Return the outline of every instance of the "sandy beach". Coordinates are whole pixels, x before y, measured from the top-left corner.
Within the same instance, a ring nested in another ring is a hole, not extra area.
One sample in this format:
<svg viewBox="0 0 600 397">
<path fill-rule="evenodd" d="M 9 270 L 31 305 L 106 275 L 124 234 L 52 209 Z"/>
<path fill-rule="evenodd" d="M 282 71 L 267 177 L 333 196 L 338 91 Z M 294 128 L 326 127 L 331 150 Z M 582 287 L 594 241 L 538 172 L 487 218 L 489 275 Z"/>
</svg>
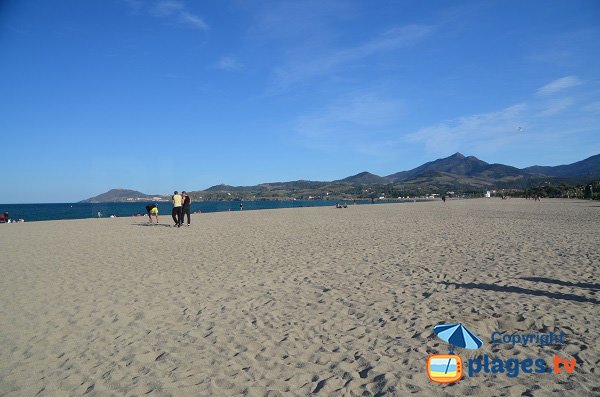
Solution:
<svg viewBox="0 0 600 397">
<path fill-rule="evenodd" d="M 600 396 L 600 248 L 600 203 L 586 201 L 544 200 L 540 203 L 518 199 L 479 199 L 438 202 L 350 206 L 347 210 L 330 207 L 233 212 L 192 215 L 192 227 L 172 228 L 169 214 L 160 214 L 161 225 L 148 226 L 147 217 L 37 222 L 0 226 L 0 396 L 311 396 L 550 396 Z M 464 361 L 484 354 L 505 359 L 545 358 L 551 364 L 554 355 L 577 361 L 573 373 L 475 374 L 449 386 L 431 382 L 425 369 L 428 355 L 448 352 L 447 344 L 436 337 L 432 326 L 441 323 L 462 323 L 484 340 L 480 350 L 456 349 Z M 541 347 L 490 343 L 490 335 L 496 331 L 511 333 L 564 333 L 564 344 Z"/>
</svg>

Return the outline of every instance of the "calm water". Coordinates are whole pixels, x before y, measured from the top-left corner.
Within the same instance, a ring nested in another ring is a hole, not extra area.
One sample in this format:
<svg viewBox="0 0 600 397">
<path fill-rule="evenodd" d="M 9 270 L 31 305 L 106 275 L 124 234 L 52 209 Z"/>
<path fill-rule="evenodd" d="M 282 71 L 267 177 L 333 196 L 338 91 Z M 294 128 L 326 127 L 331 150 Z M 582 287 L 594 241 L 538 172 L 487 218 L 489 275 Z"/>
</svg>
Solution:
<svg viewBox="0 0 600 397">
<path fill-rule="evenodd" d="M 93 218 L 98 217 L 99 210 L 104 218 L 113 215 L 121 217 L 140 214 L 146 216 L 145 206 L 152 202 L 140 202 L 128 203 L 65 203 L 43 204 L 0 204 L 0 213 L 8 212 L 11 219 L 22 219 L 29 221 Z M 290 200 L 288 201 L 243 201 L 243 210 L 255 210 L 281 208 L 335 206 L 336 200 Z M 240 211 L 240 201 L 204 201 L 191 203 L 191 212 L 213 212 Z M 168 203 L 158 203 L 159 215 L 170 216 L 172 205 Z M 357 204 L 371 204 L 370 200 L 357 200 Z M 402 202 L 407 200 L 387 200 L 383 202 L 375 202 L 378 203 Z M 351 200 L 347 202 L 348 206 L 352 204 Z"/>
</svg>

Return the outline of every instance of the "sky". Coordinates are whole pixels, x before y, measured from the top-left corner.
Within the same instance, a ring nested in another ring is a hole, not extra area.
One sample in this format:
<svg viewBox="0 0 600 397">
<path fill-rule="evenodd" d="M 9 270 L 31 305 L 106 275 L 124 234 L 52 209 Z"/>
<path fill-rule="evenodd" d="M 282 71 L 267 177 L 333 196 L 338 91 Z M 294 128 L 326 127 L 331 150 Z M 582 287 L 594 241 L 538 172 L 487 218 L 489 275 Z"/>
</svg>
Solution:
<svg viewBox="0 0 600 397">
<path fill-rule="evenodd" d="M 60 0 L 54 1 L 0 0 L 0 203 L 75 202 L 114 188 L 127 188 L 153 194 L 204 189 L 217 184 L 243 185 L 292 180 L 337 180 L 366 170 L 379 175 L 387 175 L 459 152 L 490 162 L 518 166 L 569 164 L 600 153 L 600 1 L 532 1 L 349 1 L 304 1 Z"/>
</svg>

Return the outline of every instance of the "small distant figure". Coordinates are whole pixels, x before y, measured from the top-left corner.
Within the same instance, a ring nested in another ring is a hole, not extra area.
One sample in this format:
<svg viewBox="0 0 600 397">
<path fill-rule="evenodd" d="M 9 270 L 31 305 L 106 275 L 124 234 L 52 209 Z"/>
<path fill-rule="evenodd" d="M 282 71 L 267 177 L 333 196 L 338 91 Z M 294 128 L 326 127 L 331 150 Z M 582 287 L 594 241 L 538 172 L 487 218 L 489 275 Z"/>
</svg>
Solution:
<svg viewBox="0 0 600 397">
<path fill-rule="evenodd" d="M 338 203 L 336 203 L 336 208 L 338 208 L 338 209 L 343 207 L 341 205 L 338 201 Z"/>
<path fill-rule="evenodd" d="M 155 216 L 156 224 L 159 224 L 158 211 L 157 205 L 156 204 L 146 205 L 146 210 L 149 217 L 149 221 L 151 225 L 153 223 L 152 216 L 153 215 Z"/>
<path fill-rule="evenodd" d="M 446 196 L 444 195 L 441 197 L 443 202 L 445 203 L 446 201 Z"/>
<path fill-rule="evenodd" d="M 240 203 L 240 211 L 243 211 L 243 203 Z"/>
<path fill-rule="evenodd" d="M 8 223 L 10 219 L 9 216 L 8 212 L 4 212 L 4 214 L 0 214 L 0 223 Z"/>
<path fill-rule="evenodd" d="M 371 198 L 371 203 L 374 204 L 375 200 L 374 202 L 374 198 Z"/>
<path fill-rule="evenodd" d="M 102 213 L 103 212 L 99 211 L 97 213 L 98 218 L 101 218 L 102 217 Z"/>
<path fill-rule="evenodd" d="M 189 228 L 190 224 L 190 219 L 191 215 L 190 210 L 191 199 L 189 195 L 188 195 L 186 191 L 183 191 L 182 194 L 183 200 L 182 211 L 182 215 L 181 222 L 183 223 L 184 218 L 187 214 L 187 225 Z"/>
</svg>

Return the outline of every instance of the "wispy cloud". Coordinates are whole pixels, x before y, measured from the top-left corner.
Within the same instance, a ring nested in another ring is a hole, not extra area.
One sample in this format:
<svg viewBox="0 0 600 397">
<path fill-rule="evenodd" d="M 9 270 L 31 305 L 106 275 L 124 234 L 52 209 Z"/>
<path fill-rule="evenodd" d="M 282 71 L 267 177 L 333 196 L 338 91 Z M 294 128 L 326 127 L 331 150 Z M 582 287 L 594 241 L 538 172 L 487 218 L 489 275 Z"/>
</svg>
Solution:
<svg viewBox="0 0 600 397">
<path fill-rule="evenodd" d="M 209 27 L 201 17 L 189 11 L 184 3 L 174 0 L 158 1 L 151 10 L 153 14 L 159 17 L 165 17 L 174 18 L 180 22 L 191 27 L 202 30 L 208 30 Z"/>
<path fill-rule="evenodd" d="M 251 16 L 253 21 L 248 31 L 248 36 L 253 43 L 259 42 L 263 45 L 271 46 L 282 43 L 299 45 L 314 40 L 327 42 L 331 36 L 336 34 L 331 24 L 341 21 L 347 21 L 356 16 L 358 6 L 352 2 L 341 0 L 304 0 L 302 1 L 273 1 L 263 2 L 259 1 L 240 3 L 246 5 L 245 12 Z"/>
<path fill-rule="evenodd" d="M 553 81 L 545 85 L 537 90 L 538 94 L 543 95 L 552 95 L 569 88 L 583 84 L 576 76 L 566 76 Z"/>
<path fill-rule="evenodd" d="M 547 117 L 555 115 L 562 112 L 573 104 L 574 102 L 573 98 L 562 98 L 558 99 L 553 99 L 544 109 L 537 114 L 538 117 Z"/>
<path fill-rule="evenodd" d="M 380 140 L 388 138 L 393 126 L 397 125 L 404 111 L 404 104 L 400 101 L 387 98 L 371 93 L 360 93 L 338 101 L 322 111 L 315 112 L 298 118 L 295 124 L 295 130 L 305 145 L 315 148 L 328 150 L 334 148 L 349 148 L 359 152 L 370 151 L 374 147 L 379 147 Z"/>
<path fill-rule="evenodd" d="M 347 150 L 353 153 L 379 157 L 393 154 L 415 145 L 423 145 L 429 154 L 442 155 L 455 151 L 483 154 L 492 154 L 505 147 L 520 147 L 524 143 L 538 147 L 551 139 L 559 141 L 575 134 L 591 133 L 597 125 L 591 112 L 600 112 L 600 102 L 590 102 L 587 95 L 548 98 L 532 92 L 525 100 L 494 111 L 465 115 L 445 120 L 410 131 L 403 126 L 412 120 L 404 100 L 370 93 L 349 95 L 349 99 L 339 100 L 323 110 L 302 116 L 296 120 L 295 129 L 297 135 L 306 146 L 325 151 Z M 575 106 L 584 100 L 589 101 L 587 106 Z"/>
<path fill-rule="evenodd" d="M 276 77 L 274 85 L 276 89 L 285 89 L 301 81 L 329 74 L 335 71 L 342 66 L 368 57 L 373 55 L 387 51 L 395 50 L 402 47 L 411 45 L 425 38 L 433 33 L 435 29 L 431 26 L 421 25 L 408 25 L 406 26 L 393 28 L 373 39 L 357 46 L 353 47 L 328 51 L 326 55 L 317 56 L 309 61 L 299 61 L 295 60 L 284 66 L 277 68 L 275 72 Z"/>
<path fill-rule="evenodd" d="M 243 69 L 243 64 L 233 57 L 229 56 L 227 56 L 222 58 L 217 62 L 215 63 L 214 67 L 221 70 L 228 71 L 238 71 L 242 69 Z"/>
<path fill-rule="evenodd" d="M 583 107 L 583 110 L 587 112 L 598 113 L 600 113 L 600 101 L 596 101 L 588 104 Z"/>
<path fill-rule="evenodd" d="M 490 141 L 506 140 L 521 128 L 525 128 L 523 117 L 528 108 L 525 103 L 513 105 L 498 111 L 460 117 L 422 128 L 417 131 L 405 136 L 410 141 L 423 143 L 429 152 L 438 153 L 445 153 L 459 150 L 468 142 L 472 144 L 475 142 Z"/>
<path fill-rule="evenodd" d="M 125 3 L 129 6 L 131 10 L 135 13 L 139 12 L 143 7 L 143 5 L 144 5 L 142 0 L 124 0 Z"/>
<path fill-rule="evenodd" d="M 442 154 L 457 150 L 462 150 L 482 153 L 499 150 L 504 146 L 526 140 L 531 143 L 542 144 L 551 136 L 555 139 L 578 133 L 589 133 L 595 128 L 592 120 L 580 111 L 589 111 L 600 110 L 599 102 L 594 102 L 584 107 L 573 106 L 578 102 L 575 96 L 548 99 L 544 95 L 556 94 L 569 87 L 581 84 L 580 80 L 572 75 L 549 83 L 521 103 L 496 111 L 459 117 L 422 128 L 404 136 L 408 141 L 422 143 L 429 153 Z"/>
<path fill-rule="evenodd" d="M 162 0 L 154 2 L 146 2 L 139 0 L 124 0 L 126 2 L 134 13 L 146 12 L 155 17 L 169 19 L 186 26 L 196 29 L 204 31 L 209 29 L 209 27 L 202 17 L 190 11 L 184 2 L 173 0 Z"/>
</svg>

